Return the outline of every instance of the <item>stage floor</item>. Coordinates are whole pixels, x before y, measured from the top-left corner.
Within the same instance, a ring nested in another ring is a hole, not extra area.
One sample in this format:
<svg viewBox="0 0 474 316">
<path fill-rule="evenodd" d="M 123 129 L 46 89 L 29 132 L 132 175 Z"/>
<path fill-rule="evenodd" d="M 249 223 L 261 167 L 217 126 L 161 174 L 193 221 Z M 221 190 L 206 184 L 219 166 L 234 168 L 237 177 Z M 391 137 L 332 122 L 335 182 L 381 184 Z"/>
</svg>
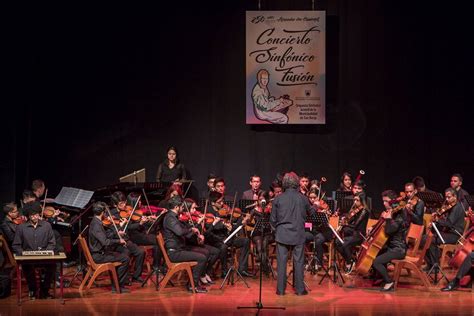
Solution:
<svg viewBox="0 0 474 316">
<path fill-rule="evenodd" d="M 177 281 L 174 287 L 169 287 L 158 293 L 151 282 L 143 288 L 136 284 L 131 287 L 131 293 L 118 295 L 110 292 L 107 278 L 84 296 L 79 295 L 77 281 L 74 288 L 65 289 L 66 305 L 61 305 L 58 299 L 29 301 L 25 290 L 23 294 L 23 304 L 20 308 L 16 303 L 16 294 L 14 289 L 11 297 L 1 300 L 0 315 L 41 315 L 64 314 L 69 316 L 78 315 L 136 315 L 143 314 L 168 315 L 256 315 L 256 309 L 238 310 L 237 306 L 255 306 L 259 296 L 259 278 L 246 278 L 251 288 L 246 288 L 240 279 L 235 285 L 226 285 L 220 290 L 220 278 L 207 294 L 192 294 L 185 291 L 183 282 Z M 305 275 L 305 280 L 310 288 L 309 296 L 296 296 L 289 285 L 285 296 L 275 295 L 276 282 L 270 278 L 263 277 L 262 303 L 264 307 L 283 306 L 287 310 L 261 310 L 260 315 L 327 315 L 374 315 L 378 314 L 403 315 L 474 315 L 473 292 L 468 288 L 446 293 L 440 291 L 441 284 L 426 291 L 415 280 L 405 277 L 396 292 L 384 293 L 380 292 L 378 287 L 372 287 L 370 281 L 357 277 L 350 280 L 341 288 L 327 279 L 319 286 L 321 275 L 311 275 L 308 271 Z M 348 287 L 349 283 L 355 284 L 355 288 Z"/>
</svg>

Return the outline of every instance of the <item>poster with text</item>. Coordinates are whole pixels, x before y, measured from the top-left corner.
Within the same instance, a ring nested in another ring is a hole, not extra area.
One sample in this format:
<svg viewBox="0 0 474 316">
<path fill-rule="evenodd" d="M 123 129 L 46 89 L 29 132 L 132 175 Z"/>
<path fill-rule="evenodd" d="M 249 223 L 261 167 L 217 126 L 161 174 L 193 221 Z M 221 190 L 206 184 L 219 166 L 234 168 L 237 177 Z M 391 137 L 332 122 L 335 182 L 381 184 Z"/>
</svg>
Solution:
<svg viewBox="0 0 474 316">
<path fill-rule="evenodd" d="M 325 11 L 247 11 L 246 18 L 246 124 L 325 124 L 325 39 L 326 35 L 325 24 Z"/>
</svg>

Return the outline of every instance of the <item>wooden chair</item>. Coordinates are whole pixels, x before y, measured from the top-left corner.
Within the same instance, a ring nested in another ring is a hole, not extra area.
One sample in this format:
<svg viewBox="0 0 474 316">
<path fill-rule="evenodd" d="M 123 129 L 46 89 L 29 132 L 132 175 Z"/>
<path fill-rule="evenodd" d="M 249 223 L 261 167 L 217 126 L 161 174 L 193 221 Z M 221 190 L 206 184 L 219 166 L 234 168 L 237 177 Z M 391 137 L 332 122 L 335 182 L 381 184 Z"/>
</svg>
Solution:
<svg viewBox="0 0 474 316">
<path fill-rule="evenodd" d="M 17 264 L 15 259 L 14 258 L 6 240 L 5 241 L 4 236 L 0 235 L 0 252 L 1 250 L 4 254 L 6 259 L 4 264 L 1 268 L 5 269 L 10 268 L 15 268 Z"/>
<path fill-rule="evenodd" d="M 408 245 L 413 244 L 413 247 L 408 249 L 407 254 L 408 256 L 415 257 L 419 249 L 424 229 L 424 225 L 418 225 L 411 223 L 406 237 L 406 241 Z"/>
<path fill-rule="evenodd" d="M 105 272 L 109 272 L 110 278 L 119 294 L 120 292 L 120 288 L 116 270 L 116 267 L 122 264 L 119 262 L 111 262 L 96 264 L 90 252 L 87 242 L 83 236 L 79 235 L 78 240 L 83 253 L 86 259 L 88 268 L 87 272 L 79 288 L 79 291 L 83 291 L 84 286 L 86 286 L 86 291 L 90 290 L 92 285 L 98 276 Z"/>
<path fill-rule="evenodd" d="M 421 269 L 424 259 L 426 253 L 432 241 L 433 235 L 429 234 L 426 239 L 426 241 L 422 251 L 419 252 L 417 256 L 409 256 L 407 255 L 404 259 L 400 260 L 392 260 L 395 266 L 394 271 L 394 279 L 395 284 L 394 286 L 396 290 L 398 284 L 402 269 L 406 269 L 409 273 L 412 272 L 422 281 L 424 287 L 428 290 L 431 285 L 429 280 L 427 276 Z"/>
<path fill-rule="evenodd" d="M 160 248 L 162 252 L 168 270 L 161 283 L 159 290 L 165 288 L 167 284 L 174 275 L 179 272 L 183 270 L 187 272 L 194 294 L 195 292 L 195 286 L 191 268 L 196 265 L 197 265 L 197 261 L 179 262 L 174 263 L 170 260 L 165 247 L 163 237 L 161 233 L 160 232 L 156 237 Z"/>
<path fill-rule="evenodd" d="M 440 248 L 442 252 L 440 258 L 440 267 L 443 268 L 449 268 L 449 261 L 451 257 L 451 256 L 462 246 L 458 243 L 454 244 L 443 244 L 439 245 L 439 249 Z M 465 219 L 464 231 L 462 232 L 463 236 L 465 235 L 469 227 L 470 221 L 470 220 L 467 216 Z"/>
<path fill-rule="evenodd" d="M 432 221 L 432 215 L 429 213 L 425 213 L 423 217 L 423 224 L 425 232 L 425 234 L 428 234 L 428 227 Z"/>
</svg>

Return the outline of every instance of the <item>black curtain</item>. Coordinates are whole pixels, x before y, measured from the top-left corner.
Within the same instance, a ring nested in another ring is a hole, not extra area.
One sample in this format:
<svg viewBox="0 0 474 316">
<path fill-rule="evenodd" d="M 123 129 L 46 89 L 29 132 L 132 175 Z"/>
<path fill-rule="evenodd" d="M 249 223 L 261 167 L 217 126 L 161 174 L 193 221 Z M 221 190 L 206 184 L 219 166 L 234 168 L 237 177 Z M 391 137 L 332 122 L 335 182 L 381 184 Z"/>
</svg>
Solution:
<svg viewBox="0 0 474 316">
<path fill-rule="evenodd" d="M 381 207 L 379 193 L 386 189 L 403 190 L 403 184 L 417 175 L 425 177 L 428 187 L 440 191 L 447 187 L 451 173 L 459 172 L 464 175 L 466 189 L 472 188 L 474 173 L 470 102 L 474 94 L 468 84 L 473 69 L 468 10 L 460 6 L 452 11 L 411 1 L 329 1 L 316 1 L 315 9 L 327 10 L 327 124 L 298 126 L 249 126 L 245 124 L 245 10 L 257 10 L 257 1 L 227 1 L 230 3 L 169 4 L 167 9 L 136 8 L 100 13 L 68 11 L 58 15 L 46 11 L 21 17 L 13 34 L 12 54 L 16 100 L 11 107 L 14 125 L 8 137 L 9 166 L 8 184 L 2 196 L 4 200 L 14 199 L 36 178 L 45 179 L 53 196 L 63 185 L 91 189 L 117 182 L 118 178 L 135 170 L 147 168 L 147 181 L 154 181 L 157 165 L 165 158 L 167 146 L 175 145 L 179 150 L 179 155 L 195 182 L 194 194 L 204 188 L 207 174 L 212 172 L 225 177 L 229 194 L 247 189 L 251 174 L 261 174 L 265 190 L 279 171 L 306 172 L 314 178 L 327 177 L 327 191 L 337 188 L 342 172 L 349 171 L 356 175 L 359 169 L 365 169 L 369 195 L 373 197 L 376 207 Z M 261 1 L 261 10 L 312 10 L 312 1 Z"/>
</svg>

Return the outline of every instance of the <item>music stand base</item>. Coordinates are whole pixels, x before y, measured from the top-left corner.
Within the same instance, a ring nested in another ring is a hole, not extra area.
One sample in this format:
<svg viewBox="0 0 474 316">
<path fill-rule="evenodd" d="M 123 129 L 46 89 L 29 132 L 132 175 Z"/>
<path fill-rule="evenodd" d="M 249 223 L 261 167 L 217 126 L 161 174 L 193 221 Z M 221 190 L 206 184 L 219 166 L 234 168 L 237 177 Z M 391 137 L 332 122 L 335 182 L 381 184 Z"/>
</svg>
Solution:
<svg viewBox="0 0 474 316">
<path fill-rule="evenodd" d="M 430 277 L 433 281 L 434 285 L 436 285 L 444 278 L 449 284 L 450 280 L 446 277 L 446 275 L 443 271 L 438 263 L 435 263 L 430 269 L 427 273 L 428 277 Z M 438 273 L 441 273 L 442 276 L 439 280 L 438 277 Z M 434 273 L 434 277 L 431 277 L 431 274 Z"/>
<path fill-rule="evenodd" d="M 220 287 L 221 290 L 224 286 L 226 281 L 229 281 L 226 283 L 233 285 L 235 284 L 234 279 L 234 273 L 237 273 L 237 276 L 243 281 L 247 288 L 251 288 L 250 287 L 238 270 L 232 265 L 228 270 L 222 283 Z"/>
</svg>

